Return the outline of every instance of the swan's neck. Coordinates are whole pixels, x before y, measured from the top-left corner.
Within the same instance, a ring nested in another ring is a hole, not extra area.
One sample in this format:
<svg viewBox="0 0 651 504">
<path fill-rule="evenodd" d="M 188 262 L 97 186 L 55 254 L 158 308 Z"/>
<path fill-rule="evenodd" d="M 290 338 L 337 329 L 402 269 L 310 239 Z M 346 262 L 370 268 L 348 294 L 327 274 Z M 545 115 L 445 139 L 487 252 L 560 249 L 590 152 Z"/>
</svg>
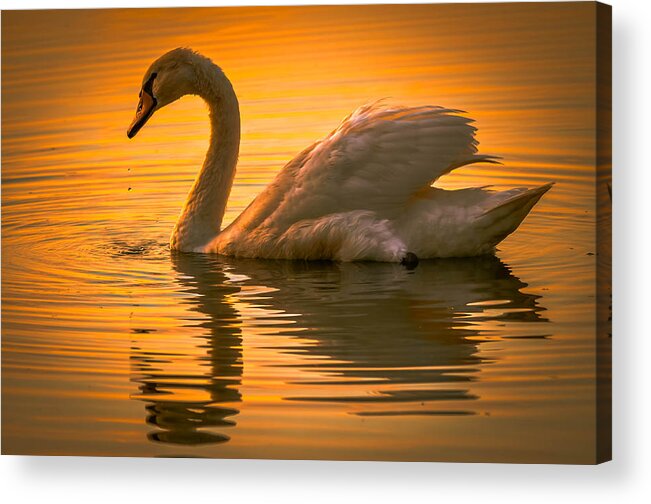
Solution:
<svg viewBox="0 0 651 504">
<path fill-rule="evenodd" d="M 209 106 L 211 127 L 210 145 L 202 167 L 194 183 L 171 237 L 171 248 L 185 251 L 193 251 L 209 243 L 220 231 L 222 222 L 235 173 L 239 151 L 240 137 L 240 116 L 237 98 L 230 82 L 220 69 L 209 60 L 201 58 L 194 65 L 196 76 L 195 93 L 203 98 Z"/>
</svg>

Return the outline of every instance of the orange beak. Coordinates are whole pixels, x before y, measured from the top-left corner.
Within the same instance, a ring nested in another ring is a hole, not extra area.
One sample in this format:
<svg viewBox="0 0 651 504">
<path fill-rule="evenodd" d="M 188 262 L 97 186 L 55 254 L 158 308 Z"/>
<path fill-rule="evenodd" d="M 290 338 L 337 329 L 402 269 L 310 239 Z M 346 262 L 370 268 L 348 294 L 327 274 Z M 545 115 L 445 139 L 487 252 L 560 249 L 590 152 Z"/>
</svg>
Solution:
<svg viewBox="0 0 651 504">
<path fill-rule="evenodd" d="M 128 138 L 133 138 L 144 125 L 154 112 L 157 102 L 155 98 L 147 91 L 143 89 L 140 94 L 140 98 L 134 119 L 133 120 L 127 131 Z"/>
</svg>

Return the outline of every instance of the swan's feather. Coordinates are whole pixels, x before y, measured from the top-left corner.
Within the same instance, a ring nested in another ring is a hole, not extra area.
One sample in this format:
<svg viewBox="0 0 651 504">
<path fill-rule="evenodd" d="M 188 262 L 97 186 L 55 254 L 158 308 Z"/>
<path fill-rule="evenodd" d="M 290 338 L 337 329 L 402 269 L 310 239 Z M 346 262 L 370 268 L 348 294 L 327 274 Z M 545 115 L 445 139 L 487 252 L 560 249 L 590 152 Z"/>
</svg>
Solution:
<svg viewBox="0 0 651 504">
<path fill-rule="evenodd" d="M 421 257 L 457 257 L 474 256 L 492 253 L 496 245 L 515 230 L 542 196 L 554 184 L 548 184 L 531 189 L 521 187 L 502 191 L 493 191 L 486 187 L 448 190 L 432 187 L 420 192 L 394 224 L 396 231 L 408 245 L 410 251 Z"/>
<path fill-rule="evenodd" d="M 338 212 L 358 209 L 362 200 L 364 209 L 374 211 L 386 217 L 394 215 L 402 209 L 412 194 L 458 166 L 492 159 L 477 155 L 477 145 L 470 119 L 457 115 L 457 111 L 438 107 L 420 107 L 410 108 L 388 107 L 377 103 L 360 108 L 343 121 L 329 136 L 312 148 L 295 174 L 295 182 L 278 209 L 278 214 L 293 220 L 295 215 L 307 215 L 311 211 L 318 212 L 327 206 Z"/>
<path fill-rule="evenodd" d="M 399 261 L 408 250 L 423 258 L 477 255 L 492 252 L 496 244 L 518 226 L 535 203 L 549 187 L 528 192 L 525 188 L 496 192 L 483 188 L 448 191 L 431 187 L 433 181 L 457 168 L 477 162 L 498 163 L 497 157 L 478 154 L 473 121 L 461 115 L 461 111 L 432 106 L 414 107 L 389 107 L 379 102 L 359 108 L 324 139 L 308 147 L 289 163 L 243 213 L 204 250 L 242 256 L 277 258 Z"/>
</svg>

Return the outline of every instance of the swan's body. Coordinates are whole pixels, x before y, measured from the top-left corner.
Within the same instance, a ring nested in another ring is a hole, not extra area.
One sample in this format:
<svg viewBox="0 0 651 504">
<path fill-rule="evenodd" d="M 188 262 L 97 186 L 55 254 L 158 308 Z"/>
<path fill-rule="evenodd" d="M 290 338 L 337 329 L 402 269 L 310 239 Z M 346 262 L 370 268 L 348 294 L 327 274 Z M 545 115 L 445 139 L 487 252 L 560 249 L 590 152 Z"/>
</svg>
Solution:
<svg viewBox="0 0 651 504">
<path fill-rule="evenodd" d="M 421 258 L 474 256 L 493 252 L 496 245 L 515 230 L 551 184 L 532 189 L 520 188 L 498 192 L 477 188 L 450 191 L 430 186 L 436 179 L 458 167 L 479 162 L 495 162 L 493 157 L 478 155 L 470 119 L 457 115 L 459 111 L 436 107 L 391 107 L 375 104 L 360 108 L 343 121 L 340 126 L 324 139 L 308 147 L 282 169 L 271 183 L 232 224 L 222 230 L 221 225 L 236 168 L 240 137 L 239 105 L 231 84 L 221 70 L 208 59 L 187 49 L 176 49 L 157 60 L 145 74 L 139 109 L 129 132 L 132 137 L 156 110 L 186 94 L 198 94 L 209 104 L 212 129 L 210 148 L 171 237 L 171 248 L 183 251 L 213 253 L 244 257 L 348 261 L 363 260 L 399 262 L 411 253 Z"/>
</svg>

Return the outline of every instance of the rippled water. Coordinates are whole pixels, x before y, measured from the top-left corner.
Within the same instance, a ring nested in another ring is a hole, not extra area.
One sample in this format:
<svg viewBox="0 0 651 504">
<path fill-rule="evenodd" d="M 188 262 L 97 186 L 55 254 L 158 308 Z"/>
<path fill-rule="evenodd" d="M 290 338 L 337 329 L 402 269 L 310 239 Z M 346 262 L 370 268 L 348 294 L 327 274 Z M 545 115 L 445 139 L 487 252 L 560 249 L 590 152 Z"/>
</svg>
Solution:
<svg viewBox="0 0 651 504">
<path fill-rule="evenodd" d="M 3 12 L 2 22 L 2 452 L 46 454 L 551 462 L 592 462 L 595 450 L 595 220 L 593 42 L 591 4 L 522 5 L 181 10 Z M 422 262 L 413 272 L 392 264 L 348 264 L 259 261 L 170 253 L 167 238 L 208 143 L 204 106 L 192 97 L 161 111 L 133 142 L 125 139 L 143 72 L 153 58 L 177 45 L 190 45 L 214 58 L 231 77 L 242 104 L 243 134 L 240 165 L 227 215 L 229 223 L 294 154 L 329 131 L 356 106 L 385 95 L 406 104 L 430 103 L 463 108 L 476 120 L 483 152 L 505 157 L 504 167 L 465 168 L 441 182 L 446 187 L 492 184 L 502 187 L 557 182 L 518 231 L 502 244 L 497 257 Z"/>
</svg>

